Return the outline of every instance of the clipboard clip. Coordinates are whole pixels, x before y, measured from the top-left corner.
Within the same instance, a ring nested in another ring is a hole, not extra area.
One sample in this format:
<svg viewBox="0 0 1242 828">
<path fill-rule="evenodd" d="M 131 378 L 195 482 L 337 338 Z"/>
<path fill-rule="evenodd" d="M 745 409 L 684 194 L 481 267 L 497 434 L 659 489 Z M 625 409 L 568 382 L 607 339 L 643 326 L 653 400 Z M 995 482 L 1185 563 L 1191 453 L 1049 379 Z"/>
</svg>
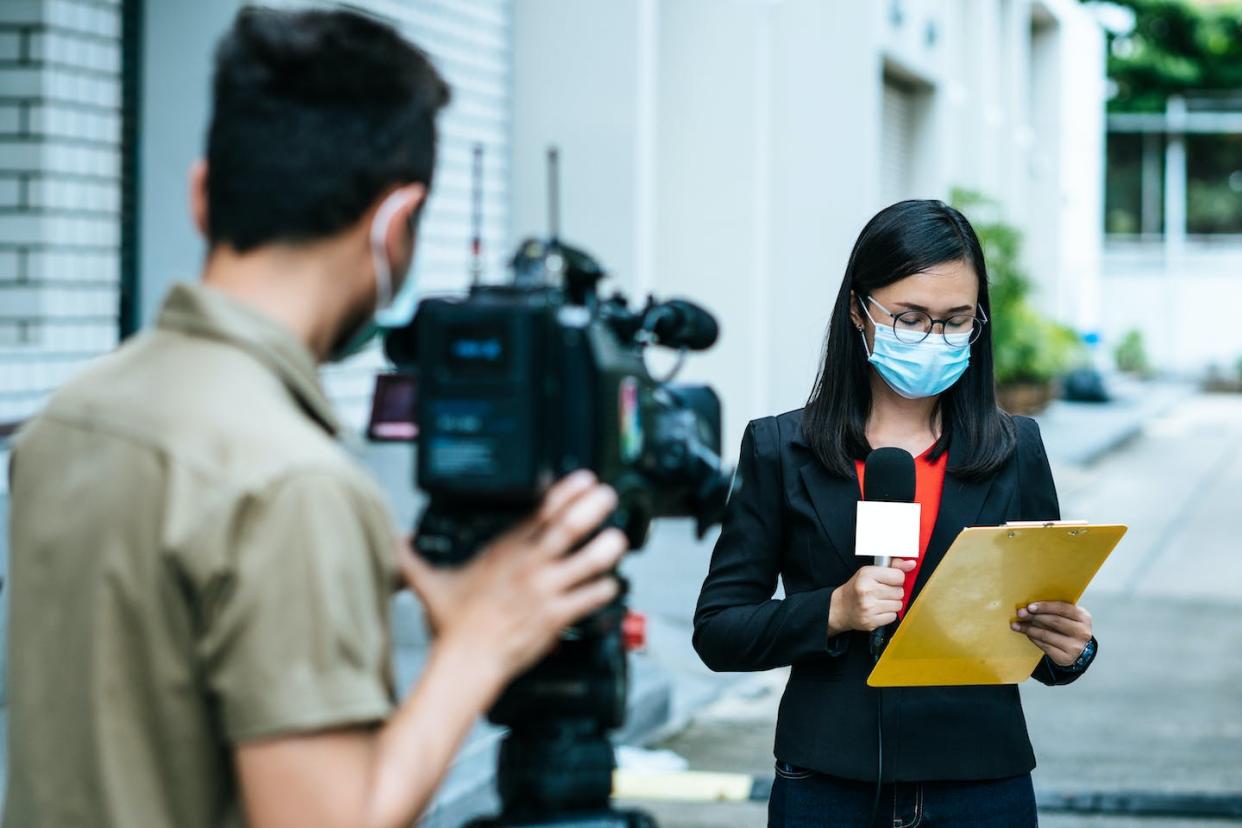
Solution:
<svg viewBox="0 0 1242 828">
<path fill-rule="evenodd" d="M 1085 520 L 1062 520 L 1060 521 L 1011 521 L 1003 524 L 1004 527 L 1021 528 L 1044 528 L 1056 526 L 1085 526 L 1089 525 L 1089 521 Z"/>
<path fill-rule="evenodd" d="M 1070 535 L 1076 537 L 1087 532 L 1089 521 L 1085 520 L 1063 520 L 1059 521 L 1013 521 L 1007 522 L 1001 526 L 1010 529 L 1033 528 L 1071 527 Z M 1009 537 L 1014 537 L 1016 533 L 1010 532 Z"/>
</svg>

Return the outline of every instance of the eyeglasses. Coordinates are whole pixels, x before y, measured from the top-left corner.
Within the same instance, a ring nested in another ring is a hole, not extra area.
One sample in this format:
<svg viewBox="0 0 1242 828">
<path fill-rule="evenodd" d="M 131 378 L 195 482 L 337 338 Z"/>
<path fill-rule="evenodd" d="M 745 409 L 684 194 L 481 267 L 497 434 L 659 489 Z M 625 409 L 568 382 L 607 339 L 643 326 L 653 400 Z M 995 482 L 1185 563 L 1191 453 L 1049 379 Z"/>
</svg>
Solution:
<svg viewBox="0 0 1242 828">
<path fill-rule="evenodd" d="M 944 319 L 934 319 L 926 312 L 913 310 L 894 314 L 869 295 L 866 300 L 882 310 L 894 320 L 892 327 L 896 338 L 901 342 L 907 344 L 917 344 L 923 342 L 932 332 L 936 323 L 941 326 L 941 333 L 947 345 L 960 348 L 974 343 L 982 333 L 984 325 L 989 321 L 982 307 L 978 307 L 981 317 L 965 314 L 957 315 Z M 864 301 L 863 309 L 873 324 L 877 324 L 870 314 Z"/>
</svg>

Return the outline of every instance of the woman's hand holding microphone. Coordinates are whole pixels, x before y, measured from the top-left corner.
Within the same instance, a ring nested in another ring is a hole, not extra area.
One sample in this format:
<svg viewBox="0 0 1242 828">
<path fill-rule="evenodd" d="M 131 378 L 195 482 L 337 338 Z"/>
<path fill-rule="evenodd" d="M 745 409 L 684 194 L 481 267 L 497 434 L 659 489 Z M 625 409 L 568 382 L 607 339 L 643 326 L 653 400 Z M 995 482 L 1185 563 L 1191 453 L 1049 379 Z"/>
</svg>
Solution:
<svg viewBox="0 0 1242 828">
<path fill-rule="evenodd" d="M 912 559 L 894 559 L 891 566 L 885 567 L 870 565 L 862 567 L 844 584 L 834 590 L 831 597 L 828 624 L 828 637 L 832 637 L 853 630 L 869 632 L 896 620 L 904 599 L 904 581 L 907 573 L 913 570 L 917 562 Z"/>
</svg>

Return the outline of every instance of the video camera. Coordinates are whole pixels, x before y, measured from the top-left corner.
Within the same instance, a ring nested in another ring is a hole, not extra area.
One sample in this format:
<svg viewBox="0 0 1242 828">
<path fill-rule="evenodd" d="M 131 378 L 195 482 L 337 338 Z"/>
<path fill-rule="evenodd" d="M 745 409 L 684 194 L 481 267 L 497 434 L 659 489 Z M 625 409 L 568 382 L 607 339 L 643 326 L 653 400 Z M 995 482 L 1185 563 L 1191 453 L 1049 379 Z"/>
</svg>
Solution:
<svg viewBox="0 0 1242 828">
<path fill-rule="evenodd" d="M 433 563 L 459 566 L 505 529 L 529 515 L 554 481 L 577 469 L 588 468 L 617 491 L 618 505 L 610 524 L 622 528 L 634 549 L 644 546 L 651 521 L 657 517 L 694 517 L 700 535 L 723 518 L 732 475 L 721 465 L 721 403 L 712 388 L 655 378 L 647 368 L 643 351 L 656 344 L 685 352 L 709 348 L 719 335 L 715 319 L 687 300 L 647 301 L 634 309 L 619 292 L 601 300 L 597 287 L 606 274 L 590 255 L 557 239 L 554 206 L 551 239 L 522 242 L 512 261 L 512 282 L 484 285 L 477 279 L 465 298 L 428 298 L 421 302 L 411 323 L 386 335 L 385 350 L 401 375 L 416 376 L 416 386 L 395 381 L 377 386 L 372 435 L 418 434 L 417 484 L 429 496 L 416 533 L 415 549 Z M 498 777 L 504 813 L 486 825 L 574 825 L 624 826 L 653 825 L 643 814 L 607 811 L 614 760 L 608 732 L 624 722 L 627 682 L 624 589 L 620 598 L 567 630 L 555 651 L 512 684 L 489 714 L 490 721 L 511 728 L 502 746 Z M 550 192 L 555 205 L 556 154 L 549 152 Z M 407 424 L 409 410 L 416 411 L 416 429 Z"/>
<path fill-rule="evenodd" d="M 465 300 L 429 299 L 420 304 L 413 326 L 394 331 L 386 341 L 387 355 L 402 369 L 418 369 L 418 483 L 431 500 L 419 526 L 416 548 L 431 562 L 461 564 L 494 535 L 530 512 L 553 481 L 579 468 L 589 468 L 616 490 L 620 501 L 615 521 L 635 548 L 644 545 L 651 519 L 662 516 L 694 516 L 702 530 L 719 520 L 730 484 L 720 465 L 720 401 L 709 387 L 658 382 L 646 369 L 642 351 L 649 343 L 689 349 L 708 348 L 716 338 L 716 321 L 688 301 L 675 300 L 631 310 L 621 295 L 598 301 L 595 284 L 604 274 L 587 254 L 561 243 L 530 240 L 522 245 L 513 261 L 515 281 L 507 286 L 475 286 Z"/>
</svg>

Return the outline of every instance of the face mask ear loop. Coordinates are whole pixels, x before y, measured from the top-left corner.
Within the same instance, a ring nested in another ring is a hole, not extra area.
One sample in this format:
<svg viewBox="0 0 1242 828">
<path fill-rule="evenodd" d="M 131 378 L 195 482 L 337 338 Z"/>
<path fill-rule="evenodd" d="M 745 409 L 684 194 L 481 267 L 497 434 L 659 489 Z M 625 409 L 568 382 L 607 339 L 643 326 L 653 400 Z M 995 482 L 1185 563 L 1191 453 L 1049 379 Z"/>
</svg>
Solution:
<svg viewBox="0 0 1242 828">
<path fill-rule="evenodd" d="M 398 190 L 389 195 L 377 210 L 371 226 L 370 237 L 371 252 L 376 284 L 376 312 L 386 310 L 393 301 L 392 267 L 388 257 L 385 241 L 389 223 L 401 206 L 404 195 L 402 191 Z"/>
<path fill-rule="evenodd" d="M 858 329 L 864 345 L 864 351 L 867 355 L 867 359 L 870 360 L 873 354 L 868 346 L 865 333 L 865 326 Z M 870 315 L 865 300 L 860 297 L 858 300 L 864 313 L 874 326 L 878 327 L 877 323 Z"/>
</svg>

